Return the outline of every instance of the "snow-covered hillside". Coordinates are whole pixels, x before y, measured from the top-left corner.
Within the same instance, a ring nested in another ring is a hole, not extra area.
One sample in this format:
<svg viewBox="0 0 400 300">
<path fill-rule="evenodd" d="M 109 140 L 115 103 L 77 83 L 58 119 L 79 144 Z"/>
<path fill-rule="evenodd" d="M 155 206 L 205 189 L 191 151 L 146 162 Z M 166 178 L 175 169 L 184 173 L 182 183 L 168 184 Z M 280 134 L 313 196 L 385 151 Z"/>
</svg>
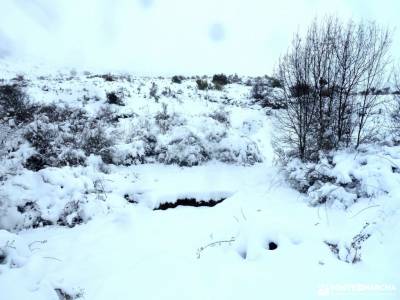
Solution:
<svg viewBox="0 0 400 300">
<path fill-rule="evenodd" d="M 266 107 L 265 102 L 279 100 L 280 89 L 269 86 L 263 103 L 251 97 L 256 79 L 231 76 L 228 84 L 212 83 L 210 77 L 174 78 L 135 77 L 128 74 L 98 74 L 86 72 L 64 71 L 44 73 L 39 70 L 19 74 L 9 67 L 1 66 L 0 86 L 18 86 L 30 101 L 2 116 L 0 136 L 0 300 L 90 299 L 308 299 L 400 299 L 400 147 L 389 143 L 362 148 L 357 152 L 337 152 L 332 160 L 311 166 L 293 164 L 283 170 L 276 164 L 271 139 L 275 133 L 272 124 L 276 111 Z M 315 172 L 330 179 L 328 185 L 318 182 Z M 208 81 L 209 89 L 200 90 L 198 80 Z M 305 186 L 304 194 L 294 190 L 293 185 Z"/>
</svg>

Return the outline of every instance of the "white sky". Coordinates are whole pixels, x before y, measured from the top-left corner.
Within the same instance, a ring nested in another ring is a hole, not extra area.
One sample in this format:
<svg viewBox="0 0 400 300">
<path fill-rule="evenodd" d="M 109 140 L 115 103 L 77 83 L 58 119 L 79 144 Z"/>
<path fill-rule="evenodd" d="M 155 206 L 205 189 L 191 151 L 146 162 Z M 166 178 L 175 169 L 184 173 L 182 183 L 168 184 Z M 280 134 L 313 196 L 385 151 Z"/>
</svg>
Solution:
<svg viewBox="0 0 400 300">
<path fill-rule="evenodd" d="M 399 0 L 214 0 L 0 0 L 0 57 L 22 58 L 34 62 L 45 62 L 50 64 L 74 68 L 101 69 L 109 70 L 118 69 L 144 74 L 172 75 L 177 74 L 209 74 L 220 72 L 248 75 L 271 74 L 276 61 L 287 48 L 294 32 L 307 26 L 315 16 L 323 16 L 328 13 L 337 15 L 346 19 L 350 17 L 374 20 L 383 25 L 394 27 L 400 24 L 398 14 L 400 7 Z M 400 27 L 394 34 L 393 53 L 400 52 Z"/>
</svg>

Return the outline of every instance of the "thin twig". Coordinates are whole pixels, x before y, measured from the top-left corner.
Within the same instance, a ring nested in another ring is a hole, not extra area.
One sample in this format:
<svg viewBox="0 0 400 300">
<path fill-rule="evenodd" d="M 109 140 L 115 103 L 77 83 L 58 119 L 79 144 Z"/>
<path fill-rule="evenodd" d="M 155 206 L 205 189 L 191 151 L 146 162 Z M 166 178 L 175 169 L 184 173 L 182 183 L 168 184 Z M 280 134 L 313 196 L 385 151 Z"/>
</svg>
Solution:
<svg viewBox="0 0 400 300">
<path fill-rule="evenodd" d="M 42 258 L 49 259 L 51 259 L 61 262 L 63 261 L 59 259 L 54 257 L 49 257 L 47 256 Z"/>
<path fill-rule="evenodd" d="M 247 219 L 244 213 L 243 208 L 241 208 L 241 213 L 244 220 L 247 221 Z"/>
<path fill-rule="evenodd" d="M 210 247 L 212 247 L 216 245 L 221 245 L 223 243 L 231 243 L 235 241 L 235 238 L 231 238 L 230 240 L 226 240 L 216 241 L 208 244 L 199 248 L 197 252 L 197 258 L 199 259 L 201 255 L 201 251 L 202 252 L 206 249 Z"/>
<path fill-rule="evenodd" d="M 47 240 L 37 240 L 39 241 L 34 241 L 29 244 L 28 247 L 31 251 L 36 250 L 39 248 L 32 249 L 31 247 L 35 244 L 38 243 L 43 244 L 47 243 Z"/>
<path fill-rule="evenodd" d="M 374 205 L 367 207 L 361 210 L 354 215 L 350 217 L 350 219 L 355 217 L 364 211 L 368 209 L 376 207 L 380 207 L 380 205 Z"/>
</svg>

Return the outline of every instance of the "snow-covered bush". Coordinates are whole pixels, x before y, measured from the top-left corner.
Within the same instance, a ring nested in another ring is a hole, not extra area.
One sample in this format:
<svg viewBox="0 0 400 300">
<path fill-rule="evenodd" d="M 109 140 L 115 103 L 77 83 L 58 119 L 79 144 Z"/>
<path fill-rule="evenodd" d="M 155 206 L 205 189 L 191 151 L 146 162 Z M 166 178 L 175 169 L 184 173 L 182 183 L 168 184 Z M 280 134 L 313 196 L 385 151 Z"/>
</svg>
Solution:
<svg viewBox="0 0 400 300">
<path fill-rule="evenodd" d="M 375 146 L 370 149 L 363 148 L 356 151 L 337 151 L 327 155 L 321 156 L 319 162 L 302 162 L 298 159 L 289 160 L 284 167 L 289 181 L 294 188 L 307 195 L 310 205 L 314 205 L 327 204 L 346 209 L 360 198 L 369 198 L 387 194 L 391 192 L 398 183 L 398 179 L 397 169 L 400 162 L 392 147 Z"/>
<path fill-rule="evenodd" d="M 208 81 L 206 80 L 201 79 L 197 79 L 196 82 L 198 90 L 207 90 L 209 87 Z"/>
<path fill-rule="evenodd" d="M 330 249 L 335 256 L 340 260 L 345 262 L 354 264 L 360 261 L 362 257 L 361 254 L 361 250 L 364 242 L 368 240 L 371 236 L 371 232 L 372 232 L 371 228 L 370 223 L 366 223 L 363 227 L 361 231 L 353 237 L 350 241 L 346 242 L 329 241 L 325 241 L 325 243 Z"/>
<path fill-rule="evenodd" d="M 215 74 L 212 79 L 212 83 L 217 86 L 217 85 L 222 86 L 229 84 L 229 80 L 227 76 L 224 74 Z"/>
<path fill-rule="evenodd" d="M 108 104 L 112 104 L 121 106 L 125 105 L 124 104 L 122 97 L 123 99 L 123 96 L 121 92 L 117 92 L 113 91 L 106 94 Z"/>
<path fill-rule="evenodd" d="M 90 220 L 94 215 L 107 212 L 108 208 L 107 199 L 104 181 L 99 176 L 101 158 L 90 155 L 87 167 L 76 167 L 48 168 L 35 172 L 27 170 L 21 170 L 19 174 L 7 178 L 0 186 L 0 229 L 13 230 L 17 231 L 26 228 L 33 228 L 51 225 L 58 225 L 72 227 L 81 223 Z"/>
<path fill-rule="evenodd" d="M 146 141 L 140 138 L 135 140 L 130 143 L 117 144 L 109 148 L 108 147 L 109 156 L 110 160 L 103 160 L 105 163 L 118 165 L 122 165 L 126 166 L 146 163 L 149 158 L 151 157 L 150 154 L 153 148 L 150 143 L 146 143 Z M 146 152 L 149 156 L 146 157 Z"/>
<path fill-rule="evenodd" d="M 210 160 L 215 160 L 227 163 L 234 163 L 251 165 L 262 161 L 262 157 L 256 144 L 250 139 L 241 136 L 226 129 L 225 125 L 213 120 L 204 122 L 202 131 L 198 132 L 193 132 L 187 127 L 177 127 L 172 130 L 168 138 L 161 139 L 157 149 L 161 149 L 158 157 L 159 161 L 168 164 L 177 164 L 181 166 L 190 166 L 197 165 Z"/>
<path fill-rule="evenodd" d="M 157 148 L 158 140 L 159 130 L 163 130 L 158 128 L 155 118 L 147 115 L 134 120 L 132 124 L 132 130 L 130 136 L 127 141 L 129 144 L 133 144 L 133 148 L 134 153 L 137 153 L 139 160 L 143 163 L 149 160 L 154 162 L 155 158 L 158 154 Z M 168 125 L 165 126 L 168 127 Z"/>
<path fill-rule="evenodd" d="M 14 120 L 17 124 L 30 122 L 33 119 L 35 111 L 35 106 L 31 104 L 26 93 L 25 93 L 20 85 L 14 84 L 8 84 L 4 85 L 0 85 L 0 122 L 7 122 L 10 120 Z"/>
<path fill-rule="evenodd" d="M 76 119 L 80 119 L 84 120 L 88 119 L 87 113 L 82 109 L 69 107 L 64 105 L 57 105 L 54 103 L 46 105 L 38 106 L 36 113 L 36 116 L 46 117 L 49 123 L 64 122 L 71 121 L 75 121 Z"/>
<path fill-rule="evenodd" d="M 154 114 L 133 119 L 130 124 L 131 132 L 126 140 L 108 148 L 111 158 L 109 163 L 120 165 L 151 163 L 157 162 L 167 164 L 177 164 L 181 166 L 195 166 L 211 160 L 215 160 L 224 162 L 250 165 L 262 161 L 262 156 L 256 144 L 250 138 L 240 135 L 231 128 L 230 113 L 221 107 L 209 113 L 200 115 L 192 119 L 187 119 L 181 114 L 168 110 L 167 105 L 163 103 L 161 111 Z"/>
<path fill-rule="evenodd" d="M 112 109 L 111 106 L 107 105 L 105 106 L 103 106 L 98 110 L 96 118 L 99 120 L 101 120 L 106 123 L 116 123 L 118 120 L 118 116 L 115 110 Z"/>
<path fill-rule="evenodd" d="M 233 84 L 234 83 L 238 84 L 242 84 L 242 78 L 240 77 L 235 73 L 235 74 L 232 75 L 232 74 L 228 76 L 228 78 L 229 82 Z"/>
<path fill-rule="evenodd" d="M 180 75 L 174 75 L 171 80 L 173 84 L 174 83 L 181 84 L 184 79 L 185 81 L 185 77 Z"/>
<path fill-rule="evenodd" d="M 63 108 L 53 109 L 53 105 L 39 109 L 36 119 L 25 128 L 24 137 L 36 151 L 36 154 L 26 161 L 26 168 L 37 171 L 46 166 L 53 166 L 57 167 L 69 165 L 72 166 L 82 165 L 86 157 L 92 154 L 103 156 L 107 159 L 107 153 L 106 149 L 112 145 L 111 139 L 106 134 L 101 121 L 91 119 L 82 111 L 78 109 Z"/>
<path fill-rule="evenodd" d="M 229 112 L 224 109 L 225 108 L 221 106 L 220 108 L 216 110 L 209 114 L 209 118 L 210 117 L 215 120 L 228 127 L 230 126 L 230 117 Z"/>
<path fill-rule="evenodd" d="M 22 217 L 24 222 L 20 223 L 23 227 L 28 228 L 32 227 L 33 228 L 41 227 L 52 224 L 52 222 L 42 217 L 42 213 L 40 208 L 36 201 L 28 201 L 24 203 L 17 205 L 17 211 L 20 215 L 21 219 Z"/>
<path fill-rule="evenodd" d="M 318 181 L 312 185 L 307 192 L 310 200 L 309 203 L 314 206 L 321 204 L 327 203 L 332 204 L 339 204 L 345 208 L 349 207 L 355 202 L 357 198 L 357 194 L 349 191 L 342 186 L 336 184 L 328 183 L 330 182 L 325 183 L 320 181 Z"/>
<path fill-rule="evenodd" d="M 159 161 L 163 163 L 170 164 L 177 164 L 181 166 L 192 166 L 197 165 L 209 160 L 209 155 L 207 151 L 200 138 L 193 133 L 185 127 L 179 127 L 171 134 L 173 135 L 170 141 L 165 145 L 160 147 L 160 153 L 158 157 Z"/>
<path fill-rule="evenodd" d="M 227 163 L 238 163 L 252 165 L 256 163 L 262 162 L 262 157 L 259 151 L 258 147 L 256 143 L 245 138 L 238 136 L 234 138 L 224 138 L 218 143 L 216 145 L 211 154 L 211 157 L 216 160 Z"/>
<path fill-rule="evenodd" d="M 316 206 L 317 205 L 326 203 L 330 205 L 341 206 L 346 208 L 353 204 L 357 198 L 357 194 L 360 183 L 354 177 L 350 179 L 350 183 L 346 182 L 340 182 L 333 172 L 334 165 L 331 157 L 329 162 L 327 158 L 321 158 L 320 163 L 303 163 L 298 159 L 291 160 L 287 165 L 285 169 L 287 172 L 289 181 L 292 185 L 296 189 L 307 194 L 310 205 Z M 354 189 L 354 185 L 358 187 L 358 189 Z"/>
<path fill-rule="evenodd" d="M 26 167 L 36 171 L 46 166 L 76 165 L 82 162 L 79 156 L 83 156 L 79 152 L 73 153 L 70 147 L 75 145 L 74 136 L 67 136 L 64 131 L 55 124 L 49 123 L 47 119 L 41 118 L 35 121 L 26 128 L 24 136 L 26 139 L 36 151 L 37 153 L 28 159 L 26 163 Z M 74 154 L 78 154 L 78 156 L 72 155 Z"/>
<path fill-rule="evenodd" d="M 159 162 L 170 164 L 177 164 L 181 166 L 190 166 L 197 165 L 210 160 L 215 160 L 230 163 L 247 164 L 251 165 L 262 161 L 262 157 L 256 144 L 249 138 L 241 135 L 231 128 L 230 113 L 221 107 L 220 108 L 208 114 L 197 117 L 197 121 L 193 123 L 178 116 L 170 119 L 176 121 L 171 123 L 170 129 L 167 134 L 159 135 L 157 139 L 157 145 L 155 149 L 158 154 L 157 158 Z"/>
<path fill-rule="evenodd" d="M 271 88 L 265 83 L 259 81 L 255 83 L 251 90 L 251 97 L 257 100 L 262 100 L 267 97 L 269 93 Z"/>
<path fill-rule="evenodd" d="M 156 103 L 159 99 L 158 90 L 158 85 L 154 82 L 152 82 L 149 92 L 149 96 L 150 98 L 154 98 L 156 101 Z"/>
<path fill-rule="evenodd" d="M 108 137 L 103 124 L 95 121 L 91 121 L 93 122 L 88 122 L 87 126 L 84 127 L 79 140 L 78 141 L 78 148 L 82 149 L 85 153 L 87 157 L 92 154 L 99 155 L 103 157 L 106 152 L 105 150 L 113 144 L 112 139 Z"/>
<path fill-rule="evenodd" d="M 83 201 L 78 200 L 76 201 L 71 201 L 67 203 L 66 204 L 64 208 L 57 221 L 57 224 L 60 225 L 64 226 L 73 227 L 84 222 L 85 216 L 84 210 L 82 207 Z"/>
<path fill-rule="evenodd" d="M 162 103 L 162 110 L 156 114 L 154 118 L 155 120 L 155 124 L 159 127 L 162 134 L 166 134 L 166 132 L 170 130 L 172 127 L 185 125 L 186 124 L 186 120 L 183 116 L 179 115 L 176 113 L 169 113 L 168 110 L 168 106 L 166 103 Z"/>
<path fill-rule="evenodd" d="M 256 81 L 251 90 L 251 98 L 254 99 L 254 102 L 259 104 L 260 106 L 264 108 L 268 107 L 274 109 L 280 109 L 287 108 L 282 96 L 281 90 L 277 88 L 271 86 L 270 82 L 267 80 L 263 80 L 259 79 L 261 80 Z"/>
</svg>

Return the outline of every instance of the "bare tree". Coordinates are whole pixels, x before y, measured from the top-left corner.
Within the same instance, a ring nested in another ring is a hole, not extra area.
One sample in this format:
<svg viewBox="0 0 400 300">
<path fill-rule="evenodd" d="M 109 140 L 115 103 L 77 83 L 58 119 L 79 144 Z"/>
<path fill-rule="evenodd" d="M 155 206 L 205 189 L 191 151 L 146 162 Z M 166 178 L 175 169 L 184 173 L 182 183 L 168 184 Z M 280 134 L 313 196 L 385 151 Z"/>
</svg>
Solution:
<svg viewBox="0 0 400 300">
<path fill-rule="evenodd" d="M 399 135 L 400 129 L 400 64 L 396 70 L 395 69 L 394 76 L 394 90 L 393 94 L 394 100 L 394 104 L 391 111 L 391 128 L 393 133 L 397 140 Z"/>
<path fill-rule="evenodd" d="M 357 88 L 362 91 L 361 98 L 356 102 L 355 113 L 356 147 L 370 137 L 374 132 L 364 130 L 369 118 L 375 111 L 378 105 L 380 105 L 378 90 L 381 90 L 387 82 L 386 73 L 389 62 L 389 50 L 391 42 L 390 34 L 388 30 L 382 30 L 373 23 L 370 23 L 365 26 L 358 28 L 357 38 L 358 36 L 362 50 L 359 66 L 360 70 L 359 80 Z"/>
<path fill-rule="evenodd" d="M 355 23 L 351 21 L 345 24 L 333 17 L 328 17 L 320 23 L 317 19 L 310 26 L 304 38 L 296 34 L 288 51 L 280 60 L 277 72 L 278 79 L 282 82 L 287 110 L 278 116 L 278 128 L 282 134 L 278 146 L 291 150 L 293 155 L 303 160 L 317 160 L 319 152 L 332 150 L 353 145 L 356 147 L 367 138 L 366 123 L 376 107 L 378 97 L 373 91 L 382 86 L 388 63 L 388 54 L 391 42 L 391 35 L 389 31 L 378 26 L 374 22 L 364 23 Z"/>
</svg>

